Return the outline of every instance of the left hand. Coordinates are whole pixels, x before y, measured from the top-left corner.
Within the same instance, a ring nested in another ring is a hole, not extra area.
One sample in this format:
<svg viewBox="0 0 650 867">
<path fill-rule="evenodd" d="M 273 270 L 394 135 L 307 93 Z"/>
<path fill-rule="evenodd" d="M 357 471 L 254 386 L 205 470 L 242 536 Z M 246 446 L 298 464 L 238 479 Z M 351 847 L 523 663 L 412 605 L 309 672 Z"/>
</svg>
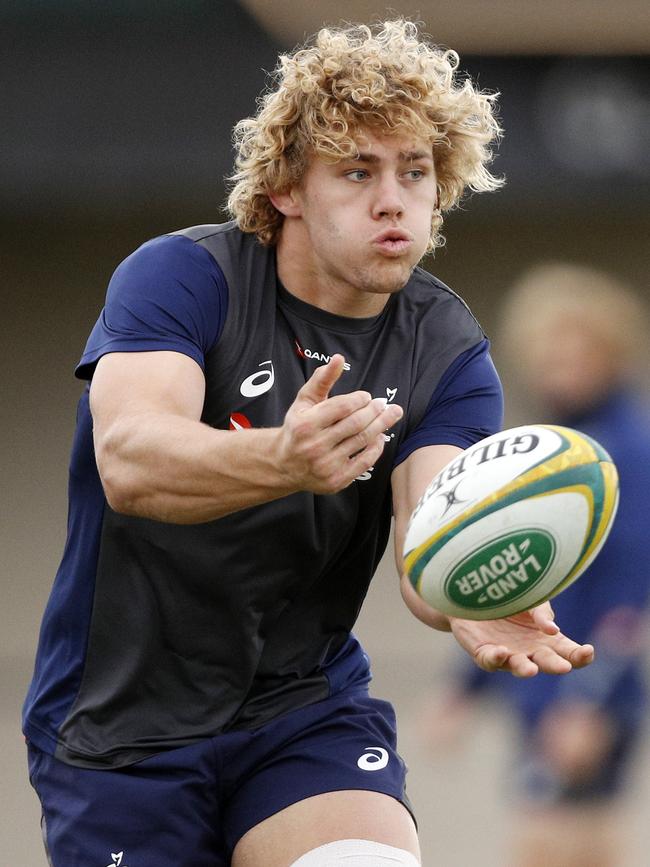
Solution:
<svg viewBox="0 0 650 867">
<path fill-rule="evenodd" d="M 580 645 L 561 633 L 554 621 L 550 603 L 545 603 L 535 608 L 508 618 L 485 621 L 450 618 L 450 628 L 459 643 L 470 655 L 479 667 L 487 671 L 505 670 L 518 677 L 531 677 L 540 672 L 555 674 L 566 674 L 574 668 L 581 668 L 591 663 L 594 657 L 593 645 Z"/>
</svg>

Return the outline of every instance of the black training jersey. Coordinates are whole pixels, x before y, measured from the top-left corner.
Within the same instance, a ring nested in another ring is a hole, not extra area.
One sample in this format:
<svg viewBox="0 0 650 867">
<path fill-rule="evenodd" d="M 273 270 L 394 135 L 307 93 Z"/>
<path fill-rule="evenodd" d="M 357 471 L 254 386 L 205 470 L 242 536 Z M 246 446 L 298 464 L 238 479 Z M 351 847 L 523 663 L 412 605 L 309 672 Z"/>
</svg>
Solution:
<svg viewBox="0 0 650 867">
<path fill-rule="evenodd" d="M 109 287 L 106 305 L 91 335 L 77 374 L 90 380 L 96 362 L 105 352 L 171 350 L 187 354 L 203 367 L 207 387 L 201 420 L 218 429 L 280 425 L 300 386 L 334 353 L 344 354 L 347 368 L 332 393 L 362 389 L 404 407 L 404 417 L 389 433 L 382 458 L 347 488 L 333 496 L 298 493 L 203 524 L 177 525 L 117 514 L 105 501 L 94 458 L 87 388 L 81 398 L 71 464 L 69 526 L 65 550 L 43 621 L 34 677 L 25 706 L 25 732 L 39 747 L 72 764 L 91 767 L 126 765 L 150 754 L 228 730 L 257 727 L 280 714 L 369 679 L 368 662 L 351 631 L 388 537 L 391 513 L 390 471 L 416 448 L 431 444 L 469 445 L 500 428 L 501 392 L 483 333 L 463 301 L 431 275 L 416 268 L 405 289 L 391 297 L 381 315 L 366 319 L 341 317 L 316 308 L 288 293 L 277 281 L 274 252 L 231 224 L 196 227 L 148 242 L 118 267 Z"/>
</svg>

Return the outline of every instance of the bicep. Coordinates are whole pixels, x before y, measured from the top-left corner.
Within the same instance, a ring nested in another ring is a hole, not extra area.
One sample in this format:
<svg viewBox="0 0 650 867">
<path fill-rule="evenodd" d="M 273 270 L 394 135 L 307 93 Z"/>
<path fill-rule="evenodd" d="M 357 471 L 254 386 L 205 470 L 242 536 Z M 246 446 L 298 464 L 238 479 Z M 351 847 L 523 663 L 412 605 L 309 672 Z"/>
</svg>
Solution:
<svg viewBox="0 0 650 867">
<path fill-rule="evenodd" d="M 96 442 L 102 438 L 114 423 L 124 419 L 146 414 L 170 415 L 199 420 L 202 412 L 205 390 L 204 374 L 199 365 L 191 358 L 181 353 L 169 351 L 154 351 L 150 352 L 117 352 L 103 355 L 97 363 L 90 389 L 90 403 Z"/>
</svg>

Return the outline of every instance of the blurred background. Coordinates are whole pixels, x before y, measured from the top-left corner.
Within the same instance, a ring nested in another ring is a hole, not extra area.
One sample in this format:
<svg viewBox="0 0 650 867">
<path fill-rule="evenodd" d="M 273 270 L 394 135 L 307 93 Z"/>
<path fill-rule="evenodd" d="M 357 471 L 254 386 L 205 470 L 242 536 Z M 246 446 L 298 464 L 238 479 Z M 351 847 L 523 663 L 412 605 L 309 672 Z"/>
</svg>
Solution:
<svg viewBox="0 0 650 867">
<path fill-rule="evenodd" d="M 418 19 L 435 41 L 459 51 L 462 65 L 485 89 L 501 92 L 501 117 L 506 132 L 495 166 L 508 182 L 498 194 L 471 198 L 445 221 L 446 245 L 425 265 L 464 297 L 489 334 L 496 332 L 502 295 L 527 265 L 549 258 L 606 268 L 628 281 L 647 299 L 650 223 L 650 25 L 646 0 L 545 0 L 455 0 L 454 4 L 336 0 L 309 3 L 287 0 L 0 0 L 0 26 L 4 45 L 0 58 L 0 204 L 3 335 L 2 343 L 3 431 L 0 605 L 0 733 L 4 750 L 0 808 L 0 852 L 11 867 L 42 867 L 45 863 L 38 831 L 39 805 L 27 782 L 18 714 L 31 671 L 40 619 L 62 548 L 66 519 L 67 461 L 80 385 L 71 374 L 103 301 L 106 284 L 116 264 L 147 238 L 188 225 L 223 221 L 224 179 L 231 167 L 230 129 L 238 119 L 251 113 L 277 56 L 325 24 L 375 20 L 399 14 Z M 480 860 L 482 867 L 507 866 L 505 841 L 513 816 L 506 771 L 514 737 L 513 720 L 497 705 L 483 707 L 454 750 L 431 752 L 421 736 L 421 706 L 445 683 L 454 657 L 448 636 L 433 634 L 409 616 L 399 598 L 390 557 L 375 579 L 358 631 L 375 662 L 375 693 L 394 700 L 402 721 L 402 750 L 410 767 L 410 792 L 419 816 L 425 864 L 464 867 Z M 648 750 L 643 746 L 629 786 L 631 867 L 650 865 L 650 828 L 643 814 L 650 803 Z M 525 418 L 526 404 L 504 367 L 509 423 Z"/>
</svg>

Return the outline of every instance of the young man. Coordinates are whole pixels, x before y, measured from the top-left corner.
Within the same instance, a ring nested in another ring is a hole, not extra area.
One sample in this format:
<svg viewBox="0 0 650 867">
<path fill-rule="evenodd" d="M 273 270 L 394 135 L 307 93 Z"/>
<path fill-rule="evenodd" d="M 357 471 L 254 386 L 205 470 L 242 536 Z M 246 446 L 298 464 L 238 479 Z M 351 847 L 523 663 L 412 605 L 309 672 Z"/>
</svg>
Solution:
<svg viewBox="0 0 650 867">
<path fill-rule="evenodd" d="M 369 661 L 350 632 L 385 543 L 394 510 L 398 558 L 408 517 L 431 476 L 462 449 L 500 427 L 502 397 L 484 334 L 461 300 L 416 264 L 440 240 L 441 212 L 455 205 L 466 188 L 489 191 L 500 184 L 487 170 L 490 144 L 499 133 L 492 98 L 455 79 L 456 55 L 426 45 L 412 24 L 394 20 L 374 29 L 322 30 L 311 45 L 281 60 L 276 89 L 265 97 L 257 116 L 239 124 L 237 170 L 229 203 L 235 222 L 180 231 L 145 244 L 118 268 L 76 374 L 91 383 L 81 402 L 72 462 L 69 539 L 43 624 L 36 671 L 24 712 L 32 779 L 42 801 L 47 844 L 54 867 L 113 863 L 177 867 L 418 864 L 419 851 L 389 704 L 368 697 Z M 513 620 L 491 623 L 451 622 L 424 604 L 404 580 L 404 597 L 416 616 L 438 629 L 451 630 L 480 666 L 528 677 L 539 669 L 559 673 L 589 662 L 593 650 L 560 635 L 547 607 Z"/>
</svg>

